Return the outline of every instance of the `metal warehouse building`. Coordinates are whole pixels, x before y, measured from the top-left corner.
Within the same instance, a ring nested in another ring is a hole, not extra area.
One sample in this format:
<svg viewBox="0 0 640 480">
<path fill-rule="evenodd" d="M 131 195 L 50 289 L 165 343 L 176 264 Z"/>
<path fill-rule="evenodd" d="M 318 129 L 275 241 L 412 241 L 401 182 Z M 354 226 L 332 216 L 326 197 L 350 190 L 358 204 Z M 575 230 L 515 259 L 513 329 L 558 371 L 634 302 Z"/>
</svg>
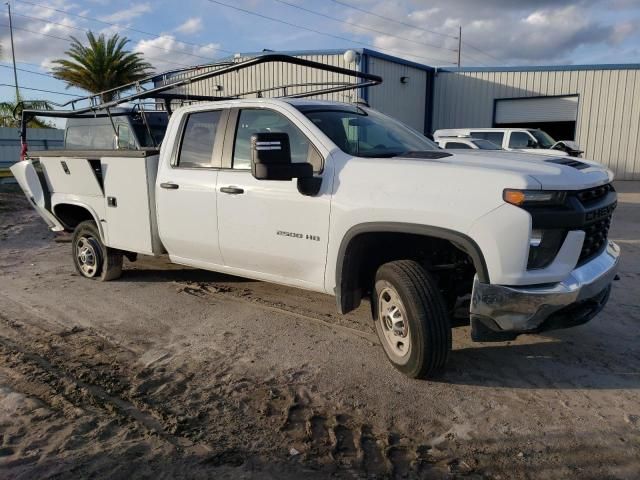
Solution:
<svg viewBox="0 0 640 480">
<path fill-rule="evenodd" d="M 506 126 L 528 126 L 541 128 L 557 139 L 575 139 L 584 151 L 583 157 L 608 165 L 619 180 L 640 180 L 640 64 L 622 65 L 591 65 L 527 67 L 440 69 L 436 72 L 433 108 L 433 129 L 446 128 Z"/>
<path fill-rule="evenodd" d="M 367 49 L 353 49 L 356 54 L 352 62 L 347 62 L 343 50 L 303 51 L 278 52 L 328 64 L 375 74 L 383 78 L 383 84 L 363 91 L 359 95 L 373 107 L 398 119 L 425 134 L 440 128 L 519 126 L 542 128 L 558 140 L 575 140 L 585 152 L 584 157 L 603 163 L 614 171 L 617 179 L 639 180 L 640 174 L 640 65 L 595 65 L 438 69 Z M 222 84 L 221 96 L 230 96 L 241 90 L 264 90 L 263 96 L 282 95 L 281 91 L 268 89 L 283 83 L 341 82 L 345 80 L 338 75 L 290 65 L 263 64 L 246 71 L 231 74 L 226 78 L 194 83 L 187 87 L 186 93 L 197 95 L 219 91 L 217 85 Z M 156 84 L 205 71 L 208 67 L 204 66 L 197 69 L 178 71 L 156 79 Z M 326 99 L 349 102 L 357 99 L 352 91 L 320 96 Z M 240 54 L 228 61 L 241 61 L 267 52 Z"/>
<path fill-rule="evenodd" d="M 433 88 L 434 68 L 366 49 L 352 49 L 356 54 L 352 62 L 345 61 L 345 50 L 301 51 L 276 52 L 331 65 L 374 74 L 381 76 L 384 80 L 382 84 L 373 88 L 365 89 L 355 94 L 351 91 L 320 95 L 323 99 L 347 102 L 363 99 L 373 107 L 398 119 L 421 132 L 431 131 L 431 106 L 430 97 Z M 341 75 L 299 66 L 276 62 L 258 65 L 236 73 L 232 73 L 219 77 L 192 83 L 184 93 L 195 95 L 209 95 L 216 92 L 221 96 L 232 96 L 241 91 L 261 90 L 261 95 L 265 97 L 282 95 L 282 89 L 269 90 L 275 86 L 285 83 L 296 84 L 307 84 L 317 82 L 342 82 L 349 80 Z M 204 66 L 194 69 L 177 71 L 163 77 L 157 77 L 155 81 L 157 87 L 165 82 L 208 71 L 209 67 Z M 226 61 L 241 61 L 271 52 L 241 53 Z M 303 91 L 304 87 L 294 87 L 287 89 L 289 94 Z"/>
</svg>

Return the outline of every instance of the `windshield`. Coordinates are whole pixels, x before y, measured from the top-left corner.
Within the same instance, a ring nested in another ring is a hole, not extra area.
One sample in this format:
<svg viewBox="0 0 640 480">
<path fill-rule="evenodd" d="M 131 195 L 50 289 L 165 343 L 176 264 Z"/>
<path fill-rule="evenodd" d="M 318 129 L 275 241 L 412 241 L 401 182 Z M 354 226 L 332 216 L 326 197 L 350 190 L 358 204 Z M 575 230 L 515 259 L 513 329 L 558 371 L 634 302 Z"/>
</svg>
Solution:
<svg viewBox="0 0 640 480">
<path fill-rule="evenodd" d="M 305 111 L 305 115 L 329 137 L 341 150 L 350 155 L 364 157 L 392 157 L 409 152 L 439 150 L 438 146 L 419 133 L 391 118 L 373 110 L 357 107 L 352 110 L 339 110 Z"/>
<path fill-rule="evenodd" d="M 550 135 L 543 131 L 538 129 L 532 129 L 528 131 L 534 136 L 538 143 L 539 148 L 550 149 L 556 142 Z"/>
<path fill-rule="evenodd" d="M 472 140 L 472 141 L 479 149 L 488 150 L 501 150 L 502 148 L 494 143 L 490 141 L 482 139 L 478 139 L 476 140 Z"/>
</svg>

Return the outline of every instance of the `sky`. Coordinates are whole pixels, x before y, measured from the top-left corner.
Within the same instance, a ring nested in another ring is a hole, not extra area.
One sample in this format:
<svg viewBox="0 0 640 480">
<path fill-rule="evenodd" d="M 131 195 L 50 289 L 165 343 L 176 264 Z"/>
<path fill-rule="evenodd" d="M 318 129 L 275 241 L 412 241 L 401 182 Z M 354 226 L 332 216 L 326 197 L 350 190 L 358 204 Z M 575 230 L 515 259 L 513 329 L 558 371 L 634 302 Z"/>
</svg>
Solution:
<svg viewBox="0 0 640 480">
<path fill-rule="evenodd" d="M 282 50 L 370 48 L 430 66 L 453 66 L 457 60 L 458 28 L 462 27 L 462 66 L 487 66 L 613 63 L 640 63 L 640 0 L 395 0 L 152 0 L 11 0 L 18 79 L 23 98 L 48 100 L 60 103 L 85 93 L 48 76 L 52 60 L 63 57 L 71 36 L 84 40 L 87 30 L 108 35 L 117 33 L 130 39 L 129 49 L 142 52 L 157 72 L 211 62 L 241 52 L 256 52 L 265 49 Z M 0 23 L 0 85 L 14 85 L 6 5 Z M 12 100 L 15 95 L 13 86 L 0 86 L 0 101 Z M 25 88 L 48 90 L 55 93 L 41 92 Z"/>
</svg>

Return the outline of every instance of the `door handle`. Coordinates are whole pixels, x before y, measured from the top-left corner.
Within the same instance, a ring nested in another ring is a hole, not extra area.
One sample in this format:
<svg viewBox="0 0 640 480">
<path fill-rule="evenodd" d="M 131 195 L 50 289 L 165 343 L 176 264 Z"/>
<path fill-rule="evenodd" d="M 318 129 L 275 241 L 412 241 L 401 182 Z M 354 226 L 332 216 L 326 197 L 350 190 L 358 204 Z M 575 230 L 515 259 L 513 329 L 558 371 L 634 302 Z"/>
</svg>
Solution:
<svg viewBox="0 0 640 480">
<path fill-rule="evenodd" d="M 244 190 L 241 188 L 233 186 L 229 186 L 227 187 L 222 187 L 221 186 L 220 191 L 224 193 L 229 194 L 235 195 L 244 193 Z"/>
<path fill-rule="evenodd" d="M 166 189 L 178 189 L 179 187 L 179 185 L 174 183 L 166 182 L 168 183 L 161 183 L 160 186 L 161 188 Z"/>
</svg>

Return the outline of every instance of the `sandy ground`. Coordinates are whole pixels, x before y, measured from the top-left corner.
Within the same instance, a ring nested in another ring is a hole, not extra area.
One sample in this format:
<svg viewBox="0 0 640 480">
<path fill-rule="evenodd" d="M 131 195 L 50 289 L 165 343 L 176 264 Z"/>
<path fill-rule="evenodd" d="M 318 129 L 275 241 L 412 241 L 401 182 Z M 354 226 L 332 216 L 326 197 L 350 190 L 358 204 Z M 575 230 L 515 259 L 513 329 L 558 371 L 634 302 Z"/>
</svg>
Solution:
<svg viewBox="0 0 640 480">
<path fill-rule="evenodd" d="M 126 266 L 122 279 L 107 284 L 82 279 L 73 271 L 69 243 L 57 243 L 21 195 L 3 189 L 0 198 L 0 478 L 325 478 L 330 475 L 339 478 L 639 478 L 640 470 L 640 183 L 619 183 L 620 201 L 611 236 L 620 242 L 625 258 L 608 307 L 588 325 L 505 343 L 481 344 L 470 342 L 468 326 L 454 329 L 454 348 L 448 372 L 438 381 L 407 380 L 390 366 L 377 342 L 366 306 L 344 318 L 336 314 L 333 297 L 171 265 L 164 259 L 143 258 Z"/>
</svg>

